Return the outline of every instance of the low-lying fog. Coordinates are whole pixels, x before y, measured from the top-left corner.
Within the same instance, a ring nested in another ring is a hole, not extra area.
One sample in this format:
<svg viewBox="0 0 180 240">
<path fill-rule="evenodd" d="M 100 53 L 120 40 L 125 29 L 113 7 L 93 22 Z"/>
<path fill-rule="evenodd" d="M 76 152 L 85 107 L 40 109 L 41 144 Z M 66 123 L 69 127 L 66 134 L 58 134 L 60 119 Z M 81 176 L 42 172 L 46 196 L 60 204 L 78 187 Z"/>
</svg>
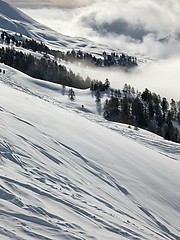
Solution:
<svg viewBox="0 0 180 240">
<path fill-rule="evenodd" d="M 111 71 L 109 68 L 107 71 L 96 69 L 92 70 L 85 68 L 70 66 L 77 72 L 85 76 L 89 76 L 103 81 L 108 77 L 112 86 L 118 88 L 122 88 L 124 83 L 128 83 L 140 91 L 147 87 L 148 89 L 168 98 L 169 99 L 173 98 L 179 101 L 180 97 L 179 91 L 180 89 L 180 49 L 180 1 L 168 0 L 159 1 L 155 0 L 148 0 L 144 1 L 138 0 L 110 0 L 57 0 L 48 0 L 44 1 L 40 0 L 25 1 L 21 0 L 7 0 L 11 3 L 17 6 L 26 13 L 38 21 L 50 27 L 63 34 L 73 36 L 84 37 L 96 42 L 105 44 L 112 47 L 119 49 L 128 54 L 139 55 L 143 55 L 156 60 L 150 63 L 142 65 L 131 73 L 125 73 L 121 71 Z"/>
<path fill-rule="evenodd" d="M 170 59 L 166 60 L 160 60 L 141 64 L 140 66 L 135 69 L 130 71 L 131 72 L 126 72 L 122 70 L 107 68 L 102 68 L 96 67 L 92 68 L 88 67 L 85 67 L 80 64 L 76 65 L 68 63 L 67 66 L 77 73 L 80 73 L 84 77 L 88 76 L 94 79 L 102 80 L 100 81 L 104 82 L 106 78 L 108 78 L 113 88 L 117 88 L 122 89 L 125 83 L 129 84 L 137 90 L 141 92 L 147 87 L 150 91 L 161 95 L 161 97 L 165 97 L 170 101 L 173 97 L 175 101 L 180 101 L 180 87 L 179 89 L 180 83 L 180 59 Z"/>
</svg>

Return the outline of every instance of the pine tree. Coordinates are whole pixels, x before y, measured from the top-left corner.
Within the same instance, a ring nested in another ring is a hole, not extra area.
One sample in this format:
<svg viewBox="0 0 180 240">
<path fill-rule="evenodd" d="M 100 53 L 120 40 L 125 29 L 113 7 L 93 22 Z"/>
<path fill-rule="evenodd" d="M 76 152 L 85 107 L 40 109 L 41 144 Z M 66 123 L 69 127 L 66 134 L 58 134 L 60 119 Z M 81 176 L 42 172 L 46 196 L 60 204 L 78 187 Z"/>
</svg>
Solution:
<svg viewBox="0 0 180 240">
<path fill-rule="evenodd" d="M 123 122 L 124 122 L 128 123 L 130 118 L 130 102 L 126 95 L 125 96 L 121 101 L 120 104 L 122 118 Z"/>
<path fill-rule="evenodd" d="M 176 103 L 174 99 L 171 99 L 171 104 L 170 102 L 172 116 L 173 120 L 176 120 L 177 114 L 177 108 Z"/>
<path fill-rule="evenodd" d="M 166 119 L 166 115 L 169 105 L 167 100 L 164 96 L 163 98 L 161 104 L 163 115 L 163 121 L 167 120 Z"/>
<path fill-rule="evenodd" d="M 71 88 L 68 93 L 68 96 L 71 101 L 74 101 L 75 97 L 75 93 L 73 89 Z"/>
<path fill-rule="evenodd" d="M 146 116 L 147 117 L 146 115 L 145 117 L 144 108 L 144 107 L 141 101 L 138 97 L 136 97 L 133 102 L 132 105 L 132 114 L 134 118 L 135 116 L 135 124 L 140 127 L 144 127 L 147 126 Z"/>
<path fill-rule="evenodd" d="M 96 99 L 95 101 L 98 102 L 102 101 L 101 100 L 101 93 L 99 89 L 97 90 L 95 95 Z"/>
<path fill-rule="evenodd" d="M 110 87 L 110 83 L 108 79 L 109 78 L 106 78 L 104 86 L 105 86 L 105 89 L 109 89 Z"/>
<path fill-rule="evenodd" d="M 110 97 L 112 98 L 110 100 L 106 99 L 104 107 L 104 117 L 109 120 L 113 121 L 117 121 L 121 120 L 119 118 L 119 112 L 120 114 L 119 107 L 119 102 L 118 98 L 114 97 Z"/>
<path fill-rule="evenodd" d="M 146 102 L 150 102 L 148 101 L 152 100 L 152 95 L 150 91 L 146 88 L 144 92 L 141 94 L 141 98 Z"/>
</svg>

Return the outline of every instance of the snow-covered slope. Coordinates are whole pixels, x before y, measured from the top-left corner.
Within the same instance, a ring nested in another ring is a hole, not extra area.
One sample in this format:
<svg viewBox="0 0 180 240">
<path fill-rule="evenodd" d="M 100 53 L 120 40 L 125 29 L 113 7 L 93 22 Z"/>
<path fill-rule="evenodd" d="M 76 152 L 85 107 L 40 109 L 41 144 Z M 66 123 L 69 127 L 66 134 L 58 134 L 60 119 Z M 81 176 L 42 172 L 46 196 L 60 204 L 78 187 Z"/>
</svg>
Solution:
<svg viewBox="0 0 180 240">
<path fill-rule="evenodd" d="M 178 144 L 168 142 L 157 136 L 142 130 L 137 131 L 130 129 L 125 125 L 106 122 L 97 112 L 96 105 L 89 90 L 83 91 L 75 90 L 76 99 L 73 103 L 67 99 L 67 88 L 63 96 L 61 86 L 33 79 L 6 66 L 0 65 L 0 69 L 5 69 L 6 73 L 0 75 L 0 166 L 0 239 L 44 239 L 48 240 L 63 239 L 96 239 L 101 240 L 118 239 L 167 239 L 180 240 L 180 227 L 179 223 L 180 215 L 180 149 Z M 81 103 L 85 104 L 85 108 L 81 109 Z"/>
<path fill-rule="evenodd" d="M 52 48 L 65 49 L 65 50 L 74 48 L 77 49 L 82 49 L 85 51 L 93 53 L 102 53 L 105 49 L 110 51 L 111 49 L 106 46 L 98 44 L 93 43 L 93 42 L 83 38 L 75 38 L 63 35 L 37 22 L 18 9 L 5 2 L 2 0 L 0 0 L 0 29 L 5 30 L 7 30 L 11 32 L 20 33 L 26 36 L 28 36 L 45 43 Z"/>
<path fill-rule="evenodd" d="M 30 31 L 26 28 L 25 23 L 29 24 L 33 24 L 32 25 L 36 23 L 35 21 L 23 13 L 19 10 L 15 8 L 9 4 L 1 0 L 0 3 L 0 28 L 14 32 L 23 34 L 27 36 L 31 36 L 31 35 Z"/>
</svg>

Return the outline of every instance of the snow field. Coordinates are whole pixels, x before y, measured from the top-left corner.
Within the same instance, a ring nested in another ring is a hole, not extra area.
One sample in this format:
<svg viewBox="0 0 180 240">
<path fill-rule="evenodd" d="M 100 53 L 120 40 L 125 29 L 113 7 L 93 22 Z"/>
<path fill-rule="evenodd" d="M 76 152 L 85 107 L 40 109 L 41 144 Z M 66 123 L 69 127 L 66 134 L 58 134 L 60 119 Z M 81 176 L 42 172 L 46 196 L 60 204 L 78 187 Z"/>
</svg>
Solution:
<svg viewBox="0 0 180 240">
<path fill-rule="evenodd" d="M 13 69 L 1 64 L 0 68 L 5 69 L 6 75 L 0 75 L 1 92 L 0 97 L 0 121 L 1 133 L 0 151 L 1 155 L 0 162 L 0 212 L 1 216 L 0 227 L 0 235 L 6 239 L 133 239 L 179 239 L 179 206 L 180 198 L 179 189 L 180 185 L 179 164 L 179 145 L 166 141 L 159 137 L 143 130 L 136 131 L 123 124 L 117 124 L 105 121 L 97 112 L 96 105 L 89 90 L 76 90 L 76 98 L 74 102 L 68 101 L 67 92 L 62 96 L 62 86 L 33 79 Z M 86 112 L 79 106 L 85 102 Z"/>
</svg>

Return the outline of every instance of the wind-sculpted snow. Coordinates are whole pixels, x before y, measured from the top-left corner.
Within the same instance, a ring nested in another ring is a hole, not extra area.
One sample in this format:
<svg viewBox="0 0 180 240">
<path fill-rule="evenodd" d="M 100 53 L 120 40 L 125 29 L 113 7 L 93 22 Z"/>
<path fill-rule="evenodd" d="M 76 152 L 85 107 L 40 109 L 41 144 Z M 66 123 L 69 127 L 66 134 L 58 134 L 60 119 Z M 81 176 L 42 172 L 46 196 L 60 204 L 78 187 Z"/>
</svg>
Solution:
<svg viewBox="0 0 180 240">
<path fill-rule="evenodd" d="M 97 112 L 95 101 L 89 90 L 81 91 L 76 89 L 76 98 L 74 102 L 69 101 L 67 97 L 67 88 L 63 96 L 61 86 L 33 79 L 1 64 L 0 68 L 5 70 L 5 74 L 0 75 L 0 169 L 0 239 L 45 239 L 49 240 L 62 239 L 94 239 L 103 240 L 116 239 L 151 240 L 158 239 L 179 240 L 180 232 L 179 224 L 180 214 L 180 173 L 180 158 L 179 145 L 166 141 L 155 135 L 142 130 L 137 131 L 122 124 L 117 124 L 105 121 Z M 85 109 L 81 109 L 81 102 L 85 103 Z"/>
</svg>

